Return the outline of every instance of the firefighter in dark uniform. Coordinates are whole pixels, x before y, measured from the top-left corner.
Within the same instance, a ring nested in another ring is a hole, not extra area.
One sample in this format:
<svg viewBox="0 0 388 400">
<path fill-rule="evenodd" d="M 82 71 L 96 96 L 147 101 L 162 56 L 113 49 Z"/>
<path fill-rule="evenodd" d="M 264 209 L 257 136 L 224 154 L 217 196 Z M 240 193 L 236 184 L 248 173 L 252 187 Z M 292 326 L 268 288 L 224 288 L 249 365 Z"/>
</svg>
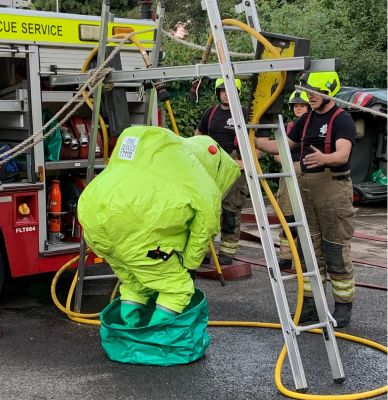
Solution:
<svg viewBox="0 0 388 400">
<path fill-rule="evenodd" d="M 216 79 L 215 90 L 220 104 L 211 107 L 206 110 L 202 116 L 196 131 L 194 135 L 209 135 L 235 160 L 242 170 L 243 166 L 238 149 L 237 141 L 228 99 L 223 78 Z M 240 176 L 232 186 L 222 202 L 221 241 L 219 248 L 219 262 L 223 265 L 231 264 L 237 251 L 240 232 L 241 211 L 246 201 L 246 198 L 249 192 L 244 172 L 242 172 Z M 241 81 L 235 78 L 235 85 L 240 95 L 241 92 Z M 248 109 L 244 107 L 242 109 L 246 123 L 248 118 Z"/>
<path fill-rule="evenodd" d="M 350 257 L 350 247 L 354 229 L 355 208 L 352 203 L 353 190 L 350 175 L 350 155 L 356 136 L 356 128 L 350 114 L 337 107 L 334 101 L 315 94 L 307 93 L 312 111 L 299 118 L 288 135 L 291 149 L 301 143 L 301 174 L 299 183 L 304 206 L 316 257 L 324 286 L 326 279 L 326 273 L 330 276 L 335 304 L 333 316 L 339 328 L 349 325 L 355 292 L 354 270 Z M 340 90 L 340 82 L 336 72 L 310 72 L 302 75 L 300 85 L 333 97 Z M 316 321 L 318 318 L 309 278 L 304 278 L 305 297 L 300 322 Z M 275 154 L 277 153 L 276 141 L 256 139 L 256 145 L 261 150 Z"/>
</svg>

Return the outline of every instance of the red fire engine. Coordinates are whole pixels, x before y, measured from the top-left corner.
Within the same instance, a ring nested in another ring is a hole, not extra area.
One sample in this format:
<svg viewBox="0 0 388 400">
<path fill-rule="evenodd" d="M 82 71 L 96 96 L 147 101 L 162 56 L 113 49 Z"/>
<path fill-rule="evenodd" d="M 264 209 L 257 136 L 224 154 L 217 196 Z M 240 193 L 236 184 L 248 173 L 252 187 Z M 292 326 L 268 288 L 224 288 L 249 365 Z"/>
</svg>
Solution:
<svg viewBox="0 0 388 400">
<path fill-rule="evenodd" d="M 86 172 L 91 111 L 84 103 L 75 116 L 50 136 L 49 140 L 41 141 L 28 151 L 0 167 L 0 291 L 7 272 L 12 278 L 54 271 L 79 252 L 80 228 L 77 218 L 77 200 L 83 189 Z M 55 74 L 72 74 L 80 71 L 89 53 L 98 43 L 100 17 L 1 8 L 0 20 L 0 160 L 4 159 L 1 154 L 27 139 L 47 122 L 61 106 L 72 98 L 78 87 L 72 86 L 57 88 L 50 83 L 49 77 Z M 96 148 L 96 169 L 104 167 L 103 155 L 108 155 L 122 129 L 132 124 L 144 124 L 149 113 L 155 121 L 156 113 L 154 104 L 150 105 L 139 83 L 116 84 L 103 96 L 101 113 L 109 128 L 106 133 L 101 129 Z M 152 51 L 155 23 L 150 20 L 116 19 L 108 26 L 108 35 L 113 36 L 116 32 L 135 31 L 147 52 Z M 112 60 L 110 66 L 116 69 L 135 68 L 144 64 L 142 58 L 134 44 L 128 44 Z"/>
</svg>

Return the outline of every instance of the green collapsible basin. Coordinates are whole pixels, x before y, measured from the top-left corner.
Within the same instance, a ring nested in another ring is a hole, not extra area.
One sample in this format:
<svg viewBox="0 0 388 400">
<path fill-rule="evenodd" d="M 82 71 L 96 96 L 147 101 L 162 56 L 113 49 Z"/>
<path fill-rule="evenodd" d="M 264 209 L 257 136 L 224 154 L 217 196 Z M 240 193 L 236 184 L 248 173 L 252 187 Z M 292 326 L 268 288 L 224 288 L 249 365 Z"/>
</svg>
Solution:
<svg viewBox="0 0 388 400">
<path fill-rule="evenodd" d="M 123 325 L 120 316 L 120 297 L 109 305 L 100 313 L 101 324 L 100 333 L 103 348 L 111 360 L 124 363 L 165 366 L 189 363 L 203 357 L 211 339 L 207 331 L 208 315 L 207 301 L 204 294 L 197 288 L 190 303 L 182 313 L 157 325 L 147 326 L 155 307 L 155 299 L 150 300 L 142 316 L 142 326 L 135 328 Z"/>
</svg>

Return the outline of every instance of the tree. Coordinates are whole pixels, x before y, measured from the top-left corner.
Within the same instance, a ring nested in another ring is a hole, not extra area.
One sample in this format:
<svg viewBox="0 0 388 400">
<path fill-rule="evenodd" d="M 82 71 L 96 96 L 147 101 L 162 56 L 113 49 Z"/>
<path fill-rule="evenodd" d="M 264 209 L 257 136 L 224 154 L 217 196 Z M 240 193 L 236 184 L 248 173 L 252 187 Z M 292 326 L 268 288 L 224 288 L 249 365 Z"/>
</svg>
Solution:
<svg viewBox="0 0 388 400">
<path fill-rule="evenodd" d="M 293 35 L 309 39 L 311 43 L 311 56 L 318 59 L 329 58 L 339 58 L 341 62 L 340 76 L 343 84 L 365 87 L 372 86 L 386 87 L 387 53 L 387 36 L 386 27 L 387 11 L 385 1 L 366 2 L 362 0 L 257 0 L 256 4 L 261 26 L 264 31 Z M 165 0 L 166 10 L 164 29 L 171 32 L 179 21 L 185 23 L 189 34 L 187 40 L 204 45 L 210 32 L 207 14 L 202 8 L 200 0 Z M 201 51 L 186 48 L 165 38 L 164 43 L 167 54 L 167 64 L 174 65 L 196 63 L 201 56 Z M 101 0 L 60 0 L 60 10 L 75 13 L 100 15 Z M 115 15 L 139 18 L 139 0 L 114 0 L 112 4 L 112 11 Z M 238 52 L 252 52 L 250 38 L 246 34 L 232 32 L 227 34 L 229 49 Z M 234 9 L 235 0 L 217 1 L 222 18 L 246 19 L 243 15 L 238 16 Z M 47 10 L 55 10 L 56 0 L 35 0 L 35 8 Z M 188 91 L 190 84 L 185 81 L 173 84 L 173 90 L 177 93 Z M 157 1 L 153 0 L 153 9 Z M 213 56 L 211 62 L 217 61 Z"/>
<path fill-rule="evenodd" d="M 387 67 L 387 33 L 386 29 L 387 11 L 385 0 L 366 1 L 362 0 L 255 0 L 262 29 L 266 31 L 303 37 L 311 40 L 311 57 L 316 58 L 339 58 L 341 62 L 340 76 L 344 84 L 364 87 L 373 86 L 387 87 L 386 73 Z M 166 12 L 164 29 L 170 31 L 180 22 L 186 23 L 189 34 L 188 39 L 204 45 L 210 31 L 206 12 L 202 10 L 200 0 L 165 0 Z M 59 0 L 60 11 L 72 13 L 99 15 L 101 11 L 101 0 Z M 114 0 L 112 4 L 112 12 L 118 16 L 139 17 L 139 0 Z M 244 35 L 231 33 L 229 37 L 230 48 L 235 51 L 250 52 L 250 40 Z M 235 0 L 217 1 L 222 18 L 244 18 L 235 14 L 234 8 Z M 50 11 L 56 10 L 56 0 L 35 0 L 34 4 L 35 8 Z M 187 63 L 187 59 L 173 59 L 179 63 Z M 153 0 L 153 7 L 156 8 L 156 0 Z"/>
<path fill-rule="evenodd" d="M 373 86 L 386 87 L 387 52 L 386 47 L 387 40 L 386 25 L 387 12 L 385 1 L 379 0 L 373 2 L 365 2 L 361 0 L 296 0 L 292 2 L 283 2 L 260 0 L 258 4 L 263 30 L 305 37 L 311 41 L 311 55 L 315 58 L 339 58 L 341 62 L 340 76 L 344 84 L 364 87 Z M 272 8 L 277 3 L 278 7 Z"/>
<path fill-rule="evenodd" d="M 87 0 L 83 1 L 75 0 L 58 0 L 60 12 L 88 15 L 100 15 L 102 2 L 101 0 Z M 111 10 L 116 16 L 123 17 L 127 16 L 129 10 L 133 9 L 138 2 L 137 0 L 114 0 L 111 6 Z M 35 9 L 39 10 L 50 11 L 56 11 L 56 6 L 57 0 L 35 0 L 33 3 Z"/>
</svg>

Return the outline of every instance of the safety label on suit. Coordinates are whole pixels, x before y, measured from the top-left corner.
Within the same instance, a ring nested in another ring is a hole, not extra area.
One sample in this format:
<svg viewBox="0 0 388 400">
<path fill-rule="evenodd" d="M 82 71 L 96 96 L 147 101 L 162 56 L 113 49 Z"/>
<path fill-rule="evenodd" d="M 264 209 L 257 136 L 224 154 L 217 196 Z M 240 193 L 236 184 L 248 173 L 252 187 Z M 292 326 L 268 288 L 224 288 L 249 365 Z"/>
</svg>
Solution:
<svg viewBox="0 0 388 400">
<path fill-rule="evenodd" d="M 132 137 L 124 137 L 123 141 L 120 147 L 118 155 L 119 158 L 125 160 L 133 160 L 134 158 L 138 143 L 138 138 Z"/>
</svg>

